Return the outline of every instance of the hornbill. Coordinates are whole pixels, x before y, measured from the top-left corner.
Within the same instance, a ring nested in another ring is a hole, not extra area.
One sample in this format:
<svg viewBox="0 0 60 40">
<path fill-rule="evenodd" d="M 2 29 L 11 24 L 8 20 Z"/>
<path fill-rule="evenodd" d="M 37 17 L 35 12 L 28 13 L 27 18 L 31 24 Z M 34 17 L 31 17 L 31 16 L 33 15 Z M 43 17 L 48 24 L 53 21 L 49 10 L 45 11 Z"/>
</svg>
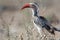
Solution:
<svg viewBox="0 0 60 40">
<path fill-rule="evenodd" d="M 34 2 L 35 3 L 27 3 L 20 9 L 22 10 L 26 8 L 31 8 L 32 10 L 32 17 L 34 18 L 33 22 L 35 26 L 38 30 L 39 34 L 40 32 L 40 30 L 45 29 L 50 33 L 54 35 L 55 35 L 55 31 L 59 31 L 60 33 L 60 30 L 52 26 L 51 24 L 45 17 L 41 16 L 38 15 L 39 11 L 39 5 L 38 4 Z"/>
</svg>

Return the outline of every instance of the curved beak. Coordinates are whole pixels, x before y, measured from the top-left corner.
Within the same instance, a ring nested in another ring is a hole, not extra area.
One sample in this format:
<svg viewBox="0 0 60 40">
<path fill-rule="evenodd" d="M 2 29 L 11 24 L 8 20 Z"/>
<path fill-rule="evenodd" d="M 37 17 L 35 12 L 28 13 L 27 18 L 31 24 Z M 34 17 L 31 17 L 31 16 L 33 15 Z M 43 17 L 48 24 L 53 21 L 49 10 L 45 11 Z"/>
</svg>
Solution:
<svg viewBox="0 0 60 40">
<path fill-rule="evenodd" d="M 24 5 L 21 9 L 22 10 L 26 8 L 30 8 L 30 4 L 28 3 Z"/>
</svg>

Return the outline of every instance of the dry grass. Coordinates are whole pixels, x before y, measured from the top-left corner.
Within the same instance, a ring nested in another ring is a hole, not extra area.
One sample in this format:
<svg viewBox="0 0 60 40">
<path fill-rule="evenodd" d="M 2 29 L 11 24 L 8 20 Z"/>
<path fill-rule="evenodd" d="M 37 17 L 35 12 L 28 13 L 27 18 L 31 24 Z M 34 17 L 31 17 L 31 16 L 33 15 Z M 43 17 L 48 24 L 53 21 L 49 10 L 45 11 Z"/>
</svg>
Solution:
<svg viewBox="0 0 60 40">
<path fill-rule="evenodd" d="M 6 10 L 5 12 L 2 13 L 0 13 L 0 40 L 41 40 L 41 37 L 40 34 L 38 33 L 36 28 L 34 28 L 34 26 L 31 20 L 32 20 L 32 17 L 31 16 L 32 14 L 31 14 L 31 10 L 30 9 L 25 9 L 26 10 L 20 11 L 20 9 L 22 7 L 22 5 L 27 2 L 28 3 L 28 2 L 33 2 L 36 1 L 40 5 L 40 9 L 41 11 L 40 11 L 41 15 L 42 15 L 47 18 L 52 24 L 53 25 L 59 28 L 60 28 L 59 26 L 60 26 L 59 20 L 60 21 L 60 11 L 59 11 L 60 7 L 59 7 L 60 4 L 58 3 L 59 0 L 56 1 L 56 0 L 0 0 L 0 5 L 6 5 L 6 6 L 10 6 L 13 7 L 13 9 L 11 9 L 10 10 L 8 9 L 8 10 Z M 59 40 L 60 39 L 60 33 L 59 32 L 55 32 L 57 34 L 54 36 L 49 33 L 44 29 L 44 33 L 42 34 L 44 36 L 45 33 L 46 36 L 42 40 L 54 40 L 55 39 L 55 40 Z M 44 9 L 45 12 L 43 13 L 43 11 L 42 11 Z M 15 8 L 17 8 L 17 10 Z M 56 2 L 58 2 L 56 3 Z M 55 13 L 53 14 L 53 13 Z M 57 4 L 58 4 L 58 5 Z M 57 6 L 56 6 L 57 5 Z M 13 10 L 14 9 L 14 10 Z M 43 13 L 43 14 L 42 14 Z M 59 25 L 58 25 L 59 24 Z M 47 38 L 46 37 L 47 37 Z"/>
</svg>

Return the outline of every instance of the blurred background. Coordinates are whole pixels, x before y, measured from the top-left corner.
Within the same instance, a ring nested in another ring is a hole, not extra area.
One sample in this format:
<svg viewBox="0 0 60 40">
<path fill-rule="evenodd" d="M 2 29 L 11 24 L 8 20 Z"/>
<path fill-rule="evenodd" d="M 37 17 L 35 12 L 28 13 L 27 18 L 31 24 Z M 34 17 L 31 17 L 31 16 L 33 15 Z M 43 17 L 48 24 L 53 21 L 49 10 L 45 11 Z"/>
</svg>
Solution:
<svg viewBox="0 0 60 40">
<path fill-rule="evenodd" d="M 31 20 L 32 20 L 32 16 L 31 18 L 32 14 L 32 13 L 30 9 L 25 9 L 22 11 L 20 10 L 22 6 L 26 3 L 28 3 L 35 2 L 39 4 L 39 6 L 40 14 L 38 15 L 45 16 L 43 17 L 47 18 L 47 21 L 48 19 L 50 23 L 55 27 L 60 29 L 60 0 L 0 0 L 0 6 L 7 6 L 8 8 L 8 9 L 4 11 L 0 9 L 0 40 L 41 40 L 40 34 L 38 33 L 36 28 L 34 28 L 34 26 Z M 55 32 L 55 34 L 57 35 L 53 36 L 47 32 L 48 38 L 44 38 L 43 40 L 60 40 L 60 32 Z"/>
</svg>

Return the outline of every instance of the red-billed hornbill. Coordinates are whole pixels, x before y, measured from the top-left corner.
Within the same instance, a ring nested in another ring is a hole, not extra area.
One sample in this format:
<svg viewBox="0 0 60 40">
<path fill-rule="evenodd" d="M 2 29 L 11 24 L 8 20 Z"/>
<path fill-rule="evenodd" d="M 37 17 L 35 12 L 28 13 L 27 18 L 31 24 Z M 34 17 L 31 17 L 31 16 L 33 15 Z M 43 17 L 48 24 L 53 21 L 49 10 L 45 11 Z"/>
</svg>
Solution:
<svg viewBox="0 0 60 40">
<path fill-rule="evenodd" d="M 38 15 L 39 11 L 39 5 L 36 3 L 28 3 L 24 5 L 21 9 L 22 10 L 26 8 L 32 8 L 32 13 L 33 11 L 32 17 L 34 18 L 33 22 L 35 26 L 38 30 L 39 34 L 41 29 L 42 30 L 44 28 L 50 33 L 54 35 L 55 35 L 55 32 L 53 31 L 59 31 L 60 33 L 60 30 L 59 30 L 51 25 L 45 17 L 41 16 Z"/>
</svg>

